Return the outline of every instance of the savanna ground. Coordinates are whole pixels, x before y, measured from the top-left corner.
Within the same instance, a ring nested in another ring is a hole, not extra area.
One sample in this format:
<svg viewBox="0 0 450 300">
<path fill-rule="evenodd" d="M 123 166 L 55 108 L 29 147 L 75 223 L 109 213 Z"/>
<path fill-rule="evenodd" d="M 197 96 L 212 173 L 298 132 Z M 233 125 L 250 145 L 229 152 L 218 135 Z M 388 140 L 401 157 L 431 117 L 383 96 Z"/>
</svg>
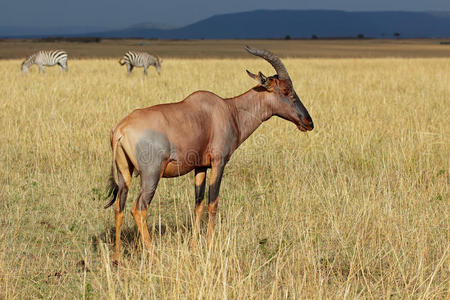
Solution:
<svg viewBox="0 0 450 300">
<path fill-rule="evenodd" d="M 104 189 L 111 165 L 109 130 L 123 117 L 135 108 L 180 100 L 197 89 L 211 90 L 224 97 L 238 95 L 255 85 L 245 73 L 245 69 L 273 74 L 271 66 L 262 59 L 234 58 L 187 59 L 168 56 L 163 63 L 161 77 L 152 68 L 147 79 L 138 68 L 129 78 L 116 59 L 69 59 L 70 73 L 61 75 L 57 68 L 48 68 L 46 75 L 39 75 L 35 66 L 27 76 L 20 73 L 18 59 L 0 61 L 0 298 L 12 299 L 33 298 L 196 298 L 200 299 L 235 298 L 396 298 L 449 299 L 450 253 L 449 156 L 450 58 L 380 58 L 308 59 L 291 57 L 284 59 L 296 89 L 313 118 L 316 128 L 307 134 L 298 131 L 294 125 L 275 117 L 262 125 L 235 153 L 225 170 L 214 243 L 210 250 L 202 240 L 197 250 L 190 249 L 194 196 L 193 175 L 161 180 L 147 218 L 159 257 L 155 262 L 149 261 L 143 252 L 134 222 L 129 212 L 138 192 L 139 178 L 135 178 L 128 199 L 122 237 L 124 243 L 122 264 L 117 268 L 111 264 L 114 219 L 112 209 L 104 210 Z"/>
<path fill-rule="evenodd" d="M 66 41 L 45 41 L 41 39 L 30 40 L 0 39 L 0 59 L 22 59 L 36 51 L 44 49 L 63 49 L 68 52 L 70 58 L 84 59 L 91 58 L 112 58 L 117 59 L 130 50 L 143 50 L 167 58 L 248 58 L 249 54 L 241 49 L 247 44 L 257 48 L 269 49 L 281 57 L 302 58 L 372 58 L 379 57 L 424 58 L 450 57 L 450 44 L 442 45 L 441 42 L 450 43 L 450 39 L 402 39 L 398 40 L 380 39 L 329 40 L 325 39 L 313 40 L 181 40 L 104 39 L 97 43 L 82 43 Z"/>
</svg>

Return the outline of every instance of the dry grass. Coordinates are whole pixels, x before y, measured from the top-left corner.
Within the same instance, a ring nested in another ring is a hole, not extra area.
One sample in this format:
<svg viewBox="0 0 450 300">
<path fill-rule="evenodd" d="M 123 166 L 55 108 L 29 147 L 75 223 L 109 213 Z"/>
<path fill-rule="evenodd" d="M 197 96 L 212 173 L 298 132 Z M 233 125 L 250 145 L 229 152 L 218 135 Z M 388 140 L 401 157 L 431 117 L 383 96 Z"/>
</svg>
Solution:
<svg viewBox="0 0 450 300">
<path fill-rule="evenodd" d="M 39 77 L 35 68 L 28 76 L 19 72 L 20 60 L 0 61 L 0 190 L 0 298 L 178 298 L 255 298 L 433 298 L 449 298 L 450 254 L 449 156 L 450 59 L 285 59 L 297 91 L 315 121 L 316 129 L 308 134 L 300 133 L 293 124 L 274 118 L 266 123 L 237 150 L 225 171 L 214 248 L 207 250 L 203 241 L 196 251 L 189 248 L 194 200 L 193 175 L 162 180 L 149 211 L 149 221 L 160 260 L 152 264 L 144 257 L 129 210 L 137 194 L 137 179 L 129 196 L 123 234 L 125 262 L 117 269 L 111 266 L 113 210 L 102 210 L 104 185 L 110 169 L 109 129 L 134 108 L 180 100 L 197 89 L 208 89 L 226 97 L 236 95 L 252 87 L 253 83 L 245 73 L 245 69 L 273 74 L 270 65 L 259 59 L 199 60 L 166 59 L 160 78 L 153 69 L 145 79 L 140 68 L 128 78 L 115 60 L 70 60 L 68 74 L 60 74 L 56 67 Z"/>
</svg>

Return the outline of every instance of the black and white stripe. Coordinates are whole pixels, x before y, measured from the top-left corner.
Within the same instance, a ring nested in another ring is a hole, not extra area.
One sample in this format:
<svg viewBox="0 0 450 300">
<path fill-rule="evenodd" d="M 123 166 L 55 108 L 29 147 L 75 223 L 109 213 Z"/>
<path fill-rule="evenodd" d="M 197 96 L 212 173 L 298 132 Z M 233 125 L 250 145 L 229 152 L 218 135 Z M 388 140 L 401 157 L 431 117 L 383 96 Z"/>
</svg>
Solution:
<svg viewBox="0 0 450 300">
<path fill-rule="evenodd" d="M 46 51 L 39 51 L 33 54 L 27 58 L 25 60 L 22 64 L 22 71 L 27 73 L 29 69 L 33 64 L 37 64 L 39 69 L 39 74 L 42 70 L 45 74 L 45 66 L 53 66 L 57 64 L 60 67 L 61 71 L 64 70 L 68 73 L 68 68 L 67 63 L 68 55 L 66 51 L 60 50 L 50 50 Z"/>
<path fill-rule="evenodd" d="M 128 74 L 130 74 L 134 67 L 144 67 L 144 74 L 147 75 L 147 70 L 149 66 L 153 65 L 156 69 L 156 70 L 160 75 L 162 59 L 158 57 L 145 52 L 139 52 L 127 51 L 124 56 L 119 62 L 122 65 L 126 64 L 127 68 Z"/>
</svg>

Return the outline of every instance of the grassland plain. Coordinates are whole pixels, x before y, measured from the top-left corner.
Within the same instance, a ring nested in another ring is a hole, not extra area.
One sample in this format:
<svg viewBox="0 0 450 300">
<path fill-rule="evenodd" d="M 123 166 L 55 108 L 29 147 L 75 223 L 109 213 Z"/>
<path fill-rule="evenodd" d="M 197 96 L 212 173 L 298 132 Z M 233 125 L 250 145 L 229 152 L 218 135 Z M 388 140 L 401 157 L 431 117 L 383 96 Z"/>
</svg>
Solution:
<svg viewBox="0 0 450 300">
<path fill-rule="evenodd" d="M 275 117 L 262 125 L 236 152 L 225 170 L 214 245 L 208 250 L 203 240 L 196 251 L 189 248 L 194 200 L 193 175 L 162 180 L 149 210 L 148 221 L 160 259 L 151 264 L 144 254 L 129 210 L 136 197 L 139 178 L 135 178 L 127 203 L 123 234 L 124 260 L 118 269 L 109 264 L 113 240 L 113 209 L 104 210 L 104 188 L 111 162 L 109 131 L 123 117 L 135 108 L 180 100 L 197 89 L 211 90 L 224 97 L 238 95 L 255 85 L 245 73 L 245 69 L 273 74 L 271 66 L 261 59 L 173 59 L 164 60 L 161 77 L 152 69 L 146 79 L 139 68 L 129 78 L 115 60 L 69 60 L 69 74 L 61 74 L 57 68 L 49 68 L 47 74 L 40 76 L 35 68 L 29 75 L 20 74 L 20 60 L 0 60 L 0 298 L 10 299 L 33 298 L 166 298 L 183 299 L 252 298 L 257 299 L 280 298 L 429 298 L 444 299 L 449 297 L 450 255 L 449 154 L 450 58 L 405 59 L 398 58 L 368 59 L 284 59 L 296 89 L 313 118 L 316 128 L 308 134 L 300 133 L 294 125 Z"/>
<path fill-rule="evenodd" d="M 210 58 L 248 58 L 249 54 L 241 49 L 246 44 L 259 48 L 270 49 L 281 57 L 306 58 L 376 58 L 385 57 L 420 58 L 429 57 L 433 58 L 450 56 L 449 45 L 442 45 L 441 42 L 449 42 L 449 39 L 402 39 L 398 40 L 386 39 L 356 39 L 352 40 L 344 39 L 296 40 L 154 40 L 132 39 L 104 39 L 97 43 L 85 43 L 78 41 L 34 39 L 35 40 L 0 39 L 0 59 L 21 59 L 39 50 L 48 49 L 63 49 L 68 52 L 70 58 L 85 59 L 93 59 L 117 58 L 130 50 L 141 50 L 156 54 L 165 58 L 195 58 L 199 59 Z"/>
</svg>

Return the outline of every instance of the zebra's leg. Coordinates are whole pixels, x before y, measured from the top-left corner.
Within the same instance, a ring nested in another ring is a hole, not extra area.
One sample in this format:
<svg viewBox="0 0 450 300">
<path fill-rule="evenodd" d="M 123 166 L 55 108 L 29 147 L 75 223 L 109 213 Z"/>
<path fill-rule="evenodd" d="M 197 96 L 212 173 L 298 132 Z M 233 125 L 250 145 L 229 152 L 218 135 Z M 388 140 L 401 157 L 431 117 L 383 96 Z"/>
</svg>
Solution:
<svg viewBox="0 0 450 300">
<path fill-rule="evenodd" d="M 46 70 L 44 66 L 43 65 L 39 65 L 39 74 L 42 70 L 42 74 L 43 72 L 45 75 L 46 71 Z"/>
<path fill-rule="evenodd" d="M 68 66 L 67 61 L 63 63 L 63 67 L 65 71 L 66 72 L 70 71 L 68 70 Z"/>
<path fill-rule="evenodd" d="M 147 77 L 148 73 L 148 72 L 147 69 L 148 71 L 148 66 L 146 65 L 144 65 L 144 73 Z"/>
<path fill-rule="evenodd" d="M 127 65 L 126 63 L 128 75 L 130 75 L 133 69 L 133 65 L 127 63 Z"/>
<path fill-rule="evenodd" d="M 58 63 L 58 66 L 61 72 L 65 71 L 64 70 L 64 68 L 63 65 L 60 63 Z"/>
</svg>

